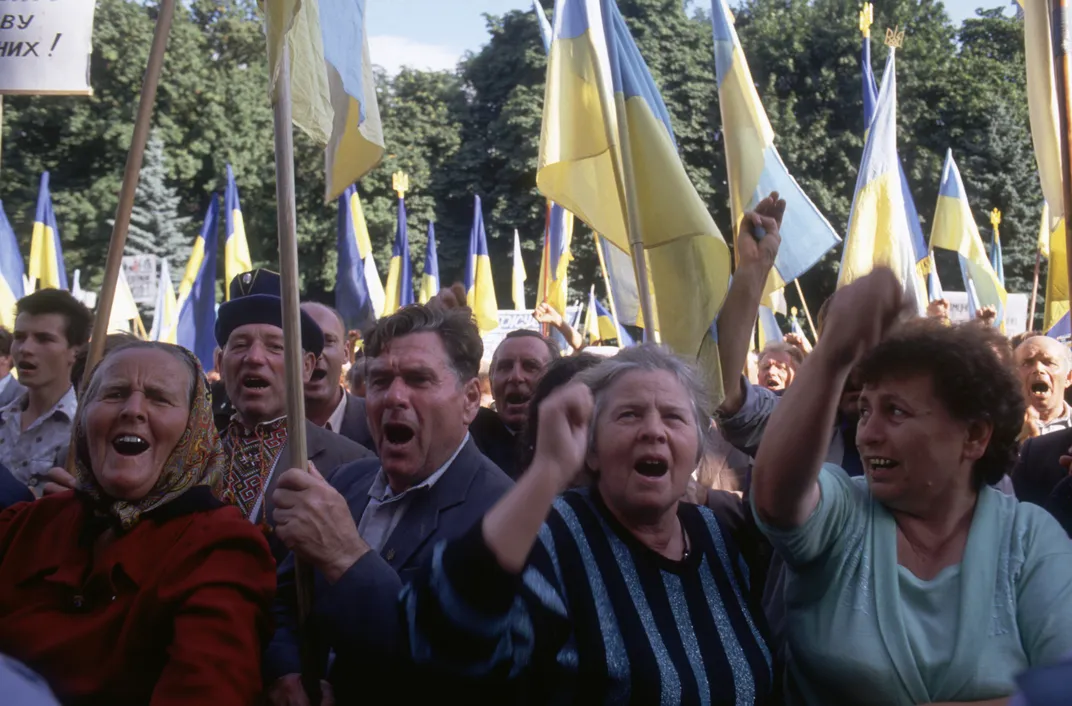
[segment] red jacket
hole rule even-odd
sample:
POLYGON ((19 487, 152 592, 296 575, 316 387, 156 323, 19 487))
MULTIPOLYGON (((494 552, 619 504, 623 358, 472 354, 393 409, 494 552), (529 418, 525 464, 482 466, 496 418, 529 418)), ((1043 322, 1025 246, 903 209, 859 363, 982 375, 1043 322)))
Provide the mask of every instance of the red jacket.
POLYGON ((176 704, 246 705, 254 703, 262 689, 260 663, 262 645, 268 636, 270 612, 275 590, 275 566, 263 535, 233 507, 219 507, 166 518, 148 517, 93 556, 92 542, 82 539, 90 510, 70 492, 14 506, 0 514, 0 652, 19 659, 43 676, 63 702, 161 706, 176 704))

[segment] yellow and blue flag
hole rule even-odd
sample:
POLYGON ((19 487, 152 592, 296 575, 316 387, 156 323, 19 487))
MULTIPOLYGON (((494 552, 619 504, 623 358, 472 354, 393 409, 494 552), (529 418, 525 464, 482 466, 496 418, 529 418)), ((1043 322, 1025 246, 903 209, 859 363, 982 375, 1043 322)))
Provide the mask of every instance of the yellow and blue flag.
POLYGON ((944 298, 944 290, 940 281, 935 260, 934 262, 933 253, 929 253, 930 260, 927 278, 928 284, 928 291, 929 301, 933 302, 944 298))
POLYGON ((385 315, 393 313, 402 307, 415 302, 412 281, 412 269, 409 250, 407 220, 404 198, 399 197, 395 240, 393 246, 385 290, 386 294, 385 315))
POLYGON ((382 313, 385 295, 373 262, 367 228, 356 187, 352 185, 338 198, 337 231, 337 274, 335 292, 335 307, 341 315, 348 330, 367 331, 382 313), (378 289, 379 303, 377 307, 374 287, 378 289))
POLYGON ((209 204, 202 229, 195 241, 180 289, 178 323, 175 337, 177 344, 193 352, 198 358, 204 370, 208 372, 214 369, 214 352, 217 345, 214 332, 216 317, 216 294, 218 227, 218 196, 214 193, 209 204))
POLYGON ((1067 262, 1067 248, 1065 226, 1065 219, 1059 219, 1055 225, 1050 219, 1048 209, 1044 206, 1043 224, 1048 236, 1047 252, 1049 259, 1045 296, 1043 330, 1049 331, 1063 319, 1067 319, 1069 312, 1069 282, 1067 262))
POLYGON ((178 310, 177 298, 170 274, 170 267, 167 258, 161 258, 157 294, 154 310, 152 327, 149 334, 149 340, 176 343, 176 330, 178 310))
POLYGON ((994 229, 993 240, 990 253, 990 259, 991 265, 996 274, 999 283, 1004 287, 1005 283, 1002 250, 998 230, 994 229))
POLYGON ((2 202, 0 202, 0 325, 13 332, 16 302, 24 296, 24 286, 25 266, 14 231, 4 211, 2 202))
POLYGON ((627 347, 635 344, 631 338, 614 318, 611 312, 595 297, 593 284, 590 293, 585 321, 585 333, 590 343, 616 341, 619 347, 627 347))
POLYGON ((856 186, 838 281, 839 288, 867 274, 880 265, 890 268, 901 282, 908 300, 914 302, 920 315, 926 309, 926 298, 922 280, 918 275, 916 255, 908 222, 899 175, 896 145, 896 73, 894 52, 891 48, 879 92, 875 116, 868 133, 856 186))
POLYGON ((943 248, 958 253, 960 264, 966 287, 969 293, 969 313, 973 318, 978 307, 993 306, 997 312, 996 325, 1003 327, 1007 294, 991 264, 969 206, 960 173, 953 159, 951 150, 947 150, 930 239, 931 248, 943 248), (971 301, 973 295, 976 299, 975 303, 971 301))
MULTIPOLYGON (((921 273, 931 271, 928 269, 932 263, 929 257, 929 252, 918 214, 900 158, 898 153, 897 164, 906 216, 918 267, 921 273)), ((864 33, 862 45, 862 55, 863 99, 865 135, 867 134, 875 115, 878 96, 878 90, 871 64, 871 52, 870 33, 868 28, 864 33)))
POLYGON ((759 340, 759 350, 763 350, 769 343, 784 341, 784 335, 778 322, 773 309, 765 305, 760 305, 758 312, 757 325, 759 340))
POLYGON ((644 324, 632 258, 625 252, 600 235, 593 233, 596 251, 599 259, 612 312, 619 322, 642 328, 644 324))
POLYGON ((426 304, 437 294, 440 288, 440 283, 438 262, 435 239, 434 223, 429 221, 426 253, 419 294, 419 303, 426 304))
POLYGON ((474 210, 464 282, 467 294, 467 301, 482 334, 498 328, 498 306, 492 277, 492 273, 482 212, 481 199, 477 194, 474 198, 474 210))
POLYGON ((624 252, 643 247, 653 287, 655 315, 660 308, 669 314, 657 322, 664 342, 681 354, 698 358, 716 394, 721 391, 714 323, 727 291, 730 271, 729 249, 688 177, 676 149, 668 111, 616 5, 613 0, 558 0, 555 7, 552 43, 548 67, 537 178, 537 186, 544 195, 571 211, 624 252), (627 219, 637 225, 636 233, 628 231, 627 219))
POLYGON ((368 47, 365 0, 264 0, 266 23, 271 93, 275 95, 284 47, 289 51, 293 122, 312 138, 326 145, 326 203, 338 197, 352 184, 378 164, 384 154, 384 144, 368 47))
POLYGON ((1048 0, 1023 0, 1024 40, 1029 118, 1034 149, 1044 198, 1050 206, 1051 216, 1055 221, 1065 216, 1063 212, 1062 162, 1059 134, 1059 114, 1054 65, 1055 57, 1053 39, 1052 12, 1056 11, 1056 4, 1048 0))
POLYGON ((551 25, 548 21, 543 9, 538 0, 532 0, 534 12, 538 21, 541 37, 544 45, 545 51, 549 53, 551 46, 553 33, 551 25))
POLYGON ((520 241, 517 229, 515 229, 514 236, 513 263, 511 288, 514 308, 517 310, 523 310, 527 309, 524 299, 524 284, 527 278, 524 263, 522 258, 520 241))
POLYGON ((541 256, 540 277, 537 294, 538 301, 547 303, 564 316, 568 301, 568 266, 572 259, 571 246, 574 227, 574 216, 561 206, 548 200, 543 250, 541 256))
POLYGON ((68 283, 57 222, 53 210, 49 187, 50 174, 46 170, 41 176, 35 218, 33 227, 28 274, 29 280, 34 289, 54 288, 67 289, 68 283))
POLYGON ((777 191, 786 202, 782 233, 783 239, 763 295, 781 288, 807 271, 827 252, 841 242, 834 229, 788 172, 774 143, 774 133, 754 85, 726 0, 712 0, 712 23, 714 38, 714 53, 730 194, 730 202, 735 234, 746 211, 751 210, 772 191, 777 191))
POLYGON ((225 266, 226 298, 230 299, 230 292, 229 283, 240 274, 251 271, 253 267, 246 236, 237 187, 231 165, 227 163, 226 168, 227 183, 224 200, 225 216, 225 266))

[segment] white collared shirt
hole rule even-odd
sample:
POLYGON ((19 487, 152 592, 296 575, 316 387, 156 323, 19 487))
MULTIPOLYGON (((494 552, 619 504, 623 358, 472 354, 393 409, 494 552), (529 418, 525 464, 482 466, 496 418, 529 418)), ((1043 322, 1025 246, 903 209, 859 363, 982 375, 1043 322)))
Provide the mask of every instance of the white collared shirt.
POLYGON ((344 389, 343 393, 337 406, 328 419, 325 425, 325 429, 341 435, 341 429, 346 408, 347 395, 344 389))
POLYGON ((25 391, 5 407, 0 408, 0 462, 7 466, 13 476, 26 485, 39 497, 45 474, 54 466, 63 465, 70 440, 73 421, 78 405, 73 386, 48 411, 38 417, 25 431, 21 431, 21 417, 28 402, 29 391, 25 391))
POLYGON ((1072 408, 1067 402, 1063 402, 1062 415, 1048 422, 1038 421, 1040 433, 1044 435, 1049 433, 1066 429, 1072 428, 1072 408))
POLYGON ((358 532, 365 542, 376 552, 381 552, 390 536, 398 525, 416 492, 422 489, 430 490, 453 463, 470 439, 468 431, 461 443, 449 459, 424 481, 395 495, 381 466, 368 493, 369 501, 358 523, 358 532))

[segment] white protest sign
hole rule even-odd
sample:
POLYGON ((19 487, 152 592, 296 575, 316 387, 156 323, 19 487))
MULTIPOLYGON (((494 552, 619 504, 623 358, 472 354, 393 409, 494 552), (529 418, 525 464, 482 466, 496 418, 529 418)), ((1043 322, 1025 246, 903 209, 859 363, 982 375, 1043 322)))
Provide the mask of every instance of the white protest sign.
MULTIPOLYGON (((484 359, 490 360, 495 350, 509 332, 520 329, 539 331, 541 326, 532 315, 532 310, 509 310, 499 309, 498 314, 499 327, 484 334, 482 338, 484 345, 484 359)), ((575 329, 579 326, 581 312, 581 306, 567 306, 565 319, 575 329)))
POLYGON ((93 18, 96 3, 92 0, 0 0, 0 94, 57 94, 90 95, 89 73, 93 18))
MULTIPOLYGON (((1005 312, 1005 334, 1011 336, 1027 331, 1028 295, 1021 293, 1008 293, 1005 312)), ((957 323, 968 321, 971 317, 968 307, 968 294, 963 292, 944 290, 943 295, 950 305, 950 321, 957 323)))

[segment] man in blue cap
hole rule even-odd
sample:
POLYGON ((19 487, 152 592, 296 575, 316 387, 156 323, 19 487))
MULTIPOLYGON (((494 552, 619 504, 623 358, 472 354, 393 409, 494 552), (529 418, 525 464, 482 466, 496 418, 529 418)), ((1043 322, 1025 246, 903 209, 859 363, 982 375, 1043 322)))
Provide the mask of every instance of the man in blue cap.
MULTIPOLYGON (((273 527, 271 495, 278 477, 289 465, 283 325, 279 274, 265 270, 256 270, 238 275, 230 284, 230 299, 219 307, 215 330, 216 341, 220 347, 219 368, 227 395, 236 410, 220 434, 229 459, 225 485, 236 505, 251 521, 269 528, 273 527)), ((339 465, 372 455, 368 449, 346 438, 305 421, 309 460, 328 478, 339 465)), ((306 312, 300 313, 304 383, 308 381, 324 344, 323 332, 306 312)), ((277 542, 271 541, 273 551, 279 559, 286 550, 277 542)))

